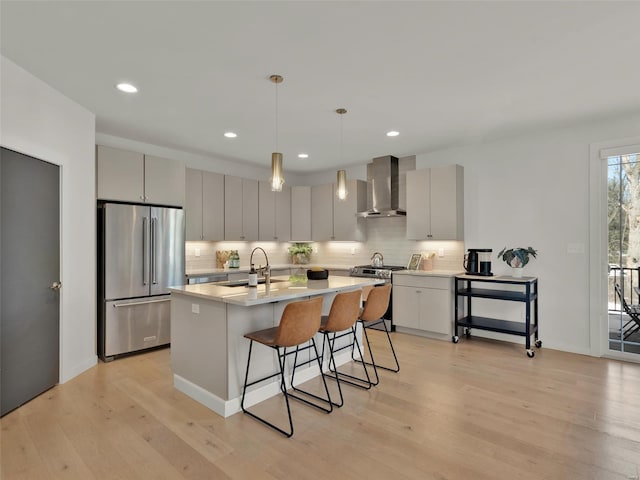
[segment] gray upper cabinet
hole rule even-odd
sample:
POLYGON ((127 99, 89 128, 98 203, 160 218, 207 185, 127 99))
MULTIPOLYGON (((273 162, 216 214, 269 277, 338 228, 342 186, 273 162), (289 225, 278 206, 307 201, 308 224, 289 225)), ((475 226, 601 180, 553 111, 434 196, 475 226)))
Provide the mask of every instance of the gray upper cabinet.
POLYGON ((411 240, 464 240, 464 174, 463 167, 458 165, 451 165, 410 171, 406 173, 407 189, 407 238, 411 240))
POLYGON ((186 241, 192 241, 204 240, 209 241, 224 240, 224 175, 211 172, 186 168, 186 198, 185 202, 186 218, 186 241))
POLYGON ((202 170, 187 168, 185 176, 186 193, 185 204, 185 216, 186 232, 185 239, 188 241, 196 241, 203 240, 202 226, 203 222, 203 209, 202 192, 203 188, 202 181, 202 170))
POLYGON ((366 241, 366 219, 355 216, 357 212, 366 210, 367 204, 367 187, 366 182, 359 180, 348 180, 347 185, 348 194, 345 200, 340 200, 334 193, 333 202, 334 240, 349 241, 366 241))
POLYGON ((258 240, 258 214, 259 186, 257 180, 252 180, 226 175, 224 179, 224 222, 225 228, 224 239, 228 241, 253 241, 258 240))
POLYGON ((366 182, 359 180, 349 180, 347 185, 348 195, 345 200, 339 200, 335 193, 335 188, 333 184, 315 186, 311 187, 311 215, 312 225, 311 232, 313 241, 366 241, 366 228, 365 219, 356 217, 356 212, 366 210, 366 182))
POLYGON ((259 182, 259 225, 258 229, 260 241, 289 241, 291 238, 291 188, 284 185, 281 192, 272 192, 270 182, 259 182))
POLYGON ((174 206, 183 206, 185 201, 185 168, 182 163, 171 160, 104 146, 97 146, 97 164, 96 169, 97 187, 97 198, 107 200, 174 206))
POLYGON ((334 240, 333 225, 333 184, 311 186, 311 236, 313 241, 329 241, 334 240))
POLYGON ((203 186, 202 192, 203 211, 202 215, 203 221, 203 240, 214 241, 224 239, 224 175, 206 171, 202 171, 203 178, 202 182, 203 186))
POLYGON ((183 206, 185 202, 185 166, 178 162, 163 158, 153 156, 145 155, 144 161, 145 177, 144 186, 146 203, 177 206, 183 206))
POLYGON ((291 241, 306 242, 311 241, 312 237, 311 216, 311 187, 307 186, 295 186, 291 188, 291 241))
POLYGON ((144 202, 144 157, 142 153, 131 152, 103 146, 97 146, 97 168, 96 172, 97 182, 97 198, 108 200, 135 202, 144 202))

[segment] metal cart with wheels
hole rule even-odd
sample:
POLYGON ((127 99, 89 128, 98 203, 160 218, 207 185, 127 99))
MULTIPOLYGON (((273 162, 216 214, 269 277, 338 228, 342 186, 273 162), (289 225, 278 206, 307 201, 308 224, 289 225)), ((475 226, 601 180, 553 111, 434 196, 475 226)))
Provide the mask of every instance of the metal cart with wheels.
POLYGON ((471 329, 477 329, 498 332, 512 335, 525 336, 526 355, 531 358, 535 357, 535 352, 531 347, 531 336, 534 335, 534 344, 536 348, 541 348, 543 341, 539 340, 538 311, 538 277, 524 277, 498 276, 494 277, 469 275, 464 274, 455 276, 455 310, 453 343, 458 343, 460 328, 464 328, 464 335, 468 337, 471 335, 471 329), (513 321, 472 315, 472 298, 482 298, 525 303, 525 322, 513 321), (462 315, 459 315, 460 297, 466 297, 466 308, 462 315), (516 285, 517 289, 504 289, 499 287, 503 285, 516 285), (533 307, 533 323, 532 320, 532 305, 533 307))

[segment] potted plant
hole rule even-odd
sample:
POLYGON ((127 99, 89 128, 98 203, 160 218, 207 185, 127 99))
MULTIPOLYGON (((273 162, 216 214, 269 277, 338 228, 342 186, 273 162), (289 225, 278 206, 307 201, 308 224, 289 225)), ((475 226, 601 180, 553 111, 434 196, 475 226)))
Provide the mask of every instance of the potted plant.
POLYGON ((305 264, 309 263, 312 250, 311 244, 303 243, 295 243, 289 247, 288 251, 291 256, 293 264, 305 264))
POLYGON ((526 248, 522 247, 513 248, 507 249, 505 246, 498 254, 498 258, 502 258, 509 266, 513 268, 513 277, 521 277, 523 267, 526 266, 530 259, 530 256, 537 257, 537 251, 531 247, 526 248))

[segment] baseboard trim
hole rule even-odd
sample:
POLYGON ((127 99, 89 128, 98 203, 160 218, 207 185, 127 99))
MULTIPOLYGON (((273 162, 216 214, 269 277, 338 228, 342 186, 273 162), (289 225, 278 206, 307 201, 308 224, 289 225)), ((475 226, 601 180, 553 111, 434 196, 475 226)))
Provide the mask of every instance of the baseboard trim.
MULTIPOLYGON (((241 396, 231 399, 225 400, 177 374, 174 374, 174 387, 181 392, 205 406, 222 417, 226 418, 241 411, 241 396)), ((247 392, 245 400, 245 405, 249 407, 261 402, 280 393, 279 382, 275 379, 271 382, 247 392)), ((312 365, 303 370, 297 370, 296 375, 296 384, 305 382, 320 375, 320 370, 317 365, 312 365)), ((336 365, 342 365, 353 360, 349 351, 335 356, 336 365)), ((290 387, 290 377, 286 379, 287 387, 290 387)), ((322 368, 327 371, 326 365, 322 368)))

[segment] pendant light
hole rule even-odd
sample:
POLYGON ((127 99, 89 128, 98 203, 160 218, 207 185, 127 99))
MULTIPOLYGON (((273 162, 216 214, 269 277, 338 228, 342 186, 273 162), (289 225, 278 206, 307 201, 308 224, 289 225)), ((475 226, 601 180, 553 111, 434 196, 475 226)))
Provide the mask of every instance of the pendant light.
POLYGON ((282 166, 282 161, 283 157, 282 153, 277 152, 278 148, 278 84, 283 82, 283 77, 279 75, 271 75, 269 80, 275 84, 275 148, 276 152, 272 152, 271 175, 270 183, 271 183, 271 191, 281 192, 284 181, 282 166))
MULTIPOLYGON (((336 194, 340 200, 345 200, 348 194, 347 187, 347 181, 346 170, 337 170, 337 185, 336 194)), ((343 123, 342 121, 343 115, 347 113, 347 110, 343 108, 336 109, 336 113, 340 115, 340 163, 342 163, 343 137, 343 123)))

